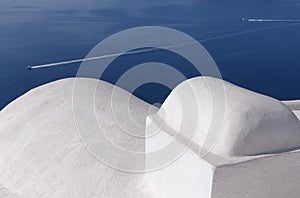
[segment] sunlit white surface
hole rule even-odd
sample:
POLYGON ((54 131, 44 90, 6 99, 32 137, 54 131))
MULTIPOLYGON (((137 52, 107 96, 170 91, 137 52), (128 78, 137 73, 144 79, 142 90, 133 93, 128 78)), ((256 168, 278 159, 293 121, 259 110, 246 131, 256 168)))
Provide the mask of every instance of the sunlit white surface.
MULTIPOLYGON (((239 198, 245 196, 245 191, 248 197, 265 197, 269 198, 296 197, 299 193, 300 170, 298 166, 299 162, 300 150, 294 150, 280 153, 276 148, 269 154, 254 153, 250 156, 245 155, 239 156, 221 155, 213 150, 209 151, 203 158, 198 152, 200 145, 195 142, 189 146, 180 141, 181 131, 177 131, 179 135, 178 144, 183 144, 188 149, 177 160, 158 170, 142 174, 121 172, 105 165, 94 158, 84 147, 77 133, 72 111, 72 94, 74 79, 67 79, 51 83, 33 90, 16 100, 0 112, 0 187, 0 197, 104 197, 115 198, 119 197, 142 198, 166 197, 179 198, 187 194, 189 198, 220 198, 239 198)), ((223 132, 229 136, 233 134, 252 134, 255 138, 261 126, 255 123, 275 124, 271 118, 275 119, 285 127, 284 134, 289 134, 287 138, 294 137, 296 144, 298 138, 293 136, 293 127, 297 127, 299 121, 293 113, 299 112, 295 101, 286 105, 276 100, 237 87, 224 81, 228 100, 227 119, 230 130, 223 132), (240 116, 233 119, 234 112, 240 116), (244 131, 239 128, 248 129, 254 129, 244 131)), ((164 128, 145 145, 144 141, 135 141, 127 134, 123 134, 119 127, 111 122, 112 117, 109 103, 110 95, 113 85, 100 81, 89 79, 77 79, 81 82, 82 88, 93 85, 96 81, 100 84, 95 92, 96 96, 103 96, 96 104, 97 113, 107 113, 101 117, 107 132, 113 132, 110 137, 113 142, 129 150, 155 149, 174 140, 173 136, 164 128)), ((136 98, 132 98, 134 114, 139 122, 143 122, 148 132, 158 127, 153 115, 149 116, 149 109, 154 107, 136 98)), ((274 141, 273 146, 282 149, 281 144, 283 140, 277 137, 280 127, 278 125, 277 130, 261 131, 267 136, 265 145, 253 144, 257 151, 265 152, 265 146, 274 141)), ((187 81, 203 95, 198 102, 210 101, 206 95, 202 77, 187 81)), ((172 110, 176 114, 169 117, 168 104, 172 98, 172 94, 162 107, 166 114, 157 113, 172 119, 167 119, 169 125, 176 129, 177 110, 175 105, 172 110), (174 124, 169 123, 175 118, 174 124)), ((128 92, 115 87, 120 97, 127 97, 128 92)), ((236 142, 223 142, 224 145, 238 144, 244 138, 239 138, 236 142)), ((179 93, 185 87, 183 83, 173 91, 179 93)), ((127 101, 118 100, 117 105, 124 105, 127 101)), ((207 78, 211 85, 218 79, 207 78)), ((206 109, 209 116, 209 104, 206 109)), ((247 144, 252 144, 253 138, 247 144)))

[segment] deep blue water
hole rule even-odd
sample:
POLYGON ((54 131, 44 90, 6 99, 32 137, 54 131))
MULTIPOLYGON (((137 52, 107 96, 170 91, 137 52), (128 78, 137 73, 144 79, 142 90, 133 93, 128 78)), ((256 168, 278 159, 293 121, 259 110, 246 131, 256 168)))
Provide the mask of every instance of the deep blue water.
MULTIPOLYGON (((19 96, 31 89, 38 86, 58 79, 75 76, 80 64, 69 65, 28 71, 27 66, 61 61, 85 57, 90 50, 103 39, 117 32, 133 27, 154 25, 174 28, 188 34, 201 42, 213 57, 219 68, 224 79, 246 88, 280 99, 295 99, 300 98, 300 24, 294 23, 245 23, 240 21, 242 17, 293 19, 300 19, 300 0, 277 0, 261 1, 255 0, 243 1, 191 0, 187 1, 177 0, 132 0, 83 0, 79 1, 55 0, 43 1, 1 0, 0 6, 0 109, 19 96), (222 37, 225 35, 255 29, 262 30, 226 37, 222 37), (220 39, 209 39, 216 37, 220 39)), ((184 66, 187 62, 167 52, 157 53, 143 54, 128 58, 121 57, 113 63, 111 72, 107 72, 104 79, 110 82, 115 82, 118 76, 122 74, 123 70, 117 68, 119 64, 129 68, 139 63, 153 61, 165 62, 175 67, 184 66)), ((134 93, 139 97, 151 103, 162 102, 170 90, 165 87, 154 84, 149 84, 141 87, 134 93)), ((200 75, 192 69, 185 69, 184 73, 189 77, 200 75)))

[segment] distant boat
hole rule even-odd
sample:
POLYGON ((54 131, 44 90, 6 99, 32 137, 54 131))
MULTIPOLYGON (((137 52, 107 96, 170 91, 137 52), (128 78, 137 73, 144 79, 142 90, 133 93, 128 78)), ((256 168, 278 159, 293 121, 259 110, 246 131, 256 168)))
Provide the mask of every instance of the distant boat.
POLYGON ((242 20, 240 21, 245 22, 300 22, 300 19, 274 19, 258 18, 248 18, 244 17, 240 19, 242 20))

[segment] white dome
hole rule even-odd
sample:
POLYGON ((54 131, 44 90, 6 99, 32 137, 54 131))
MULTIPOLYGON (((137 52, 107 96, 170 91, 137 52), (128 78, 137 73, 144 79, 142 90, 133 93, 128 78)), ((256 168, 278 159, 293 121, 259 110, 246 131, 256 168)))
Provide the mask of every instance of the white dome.
MULTIPOLYGON (((74 79, 64 79, 36 88, 17 99, 0 112, 0 194, 4 196, 10 191, 23 197, 126 197, 147 198, 156 197, 155 192, 143 179, 143 174, 127 173, 113 169, 94 158, 86 149, 82 143, 77 132, 72 110, 72 96, 74 79), (6 193, 1 187, 9 189, 6 193)), ((114 88, 116 99, 115 104, 119 110, 128 105, 125 99, 132 94, 103 81, 91 79, 77 79, 75 83, 78 83, 83 94, 88 87, 93 87, 98 83, 95 93, 98 99, 95 105, 96 112, 84 112, 91 115, 97 113, 110 139, 117 145, 129 150, 144 150, 144 140, 138 140, 123 132, 113 118, 109 101, 114 88)), ((132 116, 136 118, 145 119, 151 106, 132 95, 132 116)), ((82 98, 82 111, 89 111, 85 107, 84 94, 82 98)), ((92 120, 86 119, 87 126, 93 126, 92 120)), ((99 129, 91 129, 91 133, 97 133, 99 129)), ((131 122, 130 117, 124 117, 127 122, 131 122)))
POLYGON ((166 124, 183 136, 187 138, 191 138, 195 135, 193 140, 200 150, 208 151, 225 156, 242 156, 264 154, 282 152, 298 148, 300 148, 300 122, 292 111, 284 104, 277 100, 242 88, 222 80, 210 77, 198 77, 186 81, 175 88, 166 100, 158 113, 162 119, 166 121, 166 124))

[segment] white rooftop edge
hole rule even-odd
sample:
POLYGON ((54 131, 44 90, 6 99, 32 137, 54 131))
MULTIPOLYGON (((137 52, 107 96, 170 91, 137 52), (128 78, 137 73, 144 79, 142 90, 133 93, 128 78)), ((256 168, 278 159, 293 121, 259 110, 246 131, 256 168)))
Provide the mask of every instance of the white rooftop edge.
MULTIPOLYGON (((122 109, 128 104, 121 98, 127 98, 130 94, 126 91, 105 82, 91 79, 77 79, 84 93, 85 88, 99 83, 95 91, 95 97, 100 98, 95 104, 95 112, 86 112, 84 97, 82 110, 85 114, 92 113, 97 115, 112 142, 126 150, 151 152, 174 142, 177 147, 188 148, 176 160, 160 169, 151 172, 139 173, 125 172, 113 169, 96 160, 86 149, 79 138, 73 116, 72 105, 72 95, 74 79, 64 79, 34 89, 13 102, 0 112, 0 197, 57 197, 152 198, 161 197, 180 198, 184 197, 195 198, 235 198, 246 197, 265 198, 298 197, 300 181, 300 123, 299 119, 300 101, 280 101, 236 86, 230 83, 210 77, 199 77, 185 81, 174 89, 157 114, 149 115, 149 108, 156 108, 132 96, 130 108, 133 117, 123 117, 122 123, 131 122, 131 118, 145 127, 135 128, 137 134, 156 134, 147 139, 135 138, 124 132, 117 123, 113 122, 114 117, 109 100, 113 89, 117 93, 116 106, 122 109), (219 126, 211 127, 211 123, 223 123, 219 126)), ((92 127, 91 119, 83 120, 91 133, 98 133, 97 129, 92 127)), ((145 156, 145 169, 155 163, 145 156)), ((163 160, 169 156, 161 156, 163 160)))

